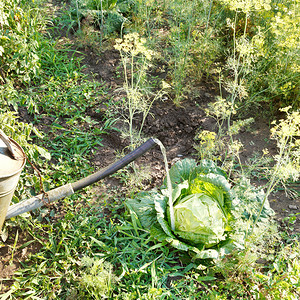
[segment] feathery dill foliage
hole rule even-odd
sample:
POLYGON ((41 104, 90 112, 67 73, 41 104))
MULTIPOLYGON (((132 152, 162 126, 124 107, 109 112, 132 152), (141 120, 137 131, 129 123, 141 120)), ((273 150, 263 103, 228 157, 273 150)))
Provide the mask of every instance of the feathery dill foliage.
POLYGON ((249 12, 253 10, 258 10, 262 9, 269 10, 271 9, 270 2, 271 4, 271 0, 248 0, 244 1, 236 0, 220 0, 221 3, 225 3, 224 4, 229 6, 231 10, 236 10, 234 11, 241 10, 246 13, 247 12, 249 12))
MULTIPOLYGON (((120 53, 123 70, 124 80, 123 90, 127 96, 122 98, 121 110, 126 110, 122 114, 123 119, 128 125, 128 130, 127 130, 130 140, 131 147, 136 144, 137 144, 140 139, 145 120, 154 101, 161 97, 164 93, 165 86, 163 83, 163 88, 156 93, 152 93, 147 82, 147 72, 151 66, 151 61, 155 55, 155 52, 146 47, 146 39, 141 37, 137 32, 127 34, 121 39, 115 39, 115 47, 120 53), (143 115, 137 132, 134 132, 134 128, 133 123, 139 113, 143 115)), ((126 135, 126 130, 124 130, 124 134, 126 135)))
POLYGON ((288 180, 297 181, 300 176, 300 141, 298 137, 300 136, 300 111, 290 111, 292 107, 281 108, 281 111, 285 112, 287 115, 286 119, 282 119, 278 122, 274 121, 273 124, 274 126, 271 130, 271 138, 277 140, 277 145, 279 149, 279 154, 275 155, 275 160, 277 163, 274 174, 277 176, 278 180, 282 180, 284 183, 288 180))
POLYGON ((300 78, 299 67, 299 46, 300 38, 298 33, 300 29, 300 16, 296 13, 300 8, 300 0, 279 2, 277 1, 254 1, 221 0, 220 2, 234 14, 232 16, 228 15, 227 20, 228 27, 232 33, 232 45, 228 48, 230 54, 227 60, 227 65, 228 69, 233 71, 234 75, 234 79, 225 83, 229 92, 237 95, 237 103, 241 106, 246 107, 263 101, 277 106, 282 106, 291 105, 295 107, 299 106, 299 82, 300 78))

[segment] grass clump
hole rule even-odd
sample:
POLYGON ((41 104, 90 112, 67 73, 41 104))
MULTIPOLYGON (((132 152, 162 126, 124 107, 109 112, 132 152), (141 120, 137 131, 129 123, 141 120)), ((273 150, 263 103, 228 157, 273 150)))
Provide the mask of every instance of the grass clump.
POLYGON ((112 273, 113 267, 110 263, 106 262, 102 259, 93 259, 89 257, 83 257, 81 261, 82 265, 85 270, 83 270, 81 280, 82 289, 86 289, 89 295, 96 299, 101 299, 110 298, 112 293, 113 287, 116 284, 117 280, 116 276, 112 273))

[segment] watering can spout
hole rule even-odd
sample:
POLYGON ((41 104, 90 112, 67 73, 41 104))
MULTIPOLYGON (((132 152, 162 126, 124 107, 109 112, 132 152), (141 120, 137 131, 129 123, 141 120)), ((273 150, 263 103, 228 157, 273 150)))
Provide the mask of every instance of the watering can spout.
POLYGON ((127 165, 141 156, 149 150, 155 145, 156 145, 155 139, 151 138, 148 140, 143 144, 131 152, 121 159, 105 168, 76 182, 72 183, 72 187, 74 191, 75 191, 79 190, 96 182, 114 173, 120 169, 121 169, 127 165))
MULTIPOLYGON (((96 182, 114 173, 120 169, 124 167, 144 154, 157 144, 156 143, 155 139, 151 138, 143 144, 116 162, 103 169, 80 180, 73 183, 70 183, 60 187, 47 192, 47 199, 46 201, 50 203, 60 199, 71 195, 75 192, 96 182)), ((31 211, 45 205, 44 194, 39 195, 34 197, 27 200, 22 201, 9 207, 6 215, 5 220, 27 212, 31 211)))

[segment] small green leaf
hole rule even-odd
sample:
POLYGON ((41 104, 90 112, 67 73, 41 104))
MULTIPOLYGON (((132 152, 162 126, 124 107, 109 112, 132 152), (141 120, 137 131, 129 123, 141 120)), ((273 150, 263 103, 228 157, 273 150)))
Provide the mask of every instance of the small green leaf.
POLYGON ((212 276, 201 276, 197 278, 197 281, 202 282, 213 281, 217 279, 216 277, 212 276))

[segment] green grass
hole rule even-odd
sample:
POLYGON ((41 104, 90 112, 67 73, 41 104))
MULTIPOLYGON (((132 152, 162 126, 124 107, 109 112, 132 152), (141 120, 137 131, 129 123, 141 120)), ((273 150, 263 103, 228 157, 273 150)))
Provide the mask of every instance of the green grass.
POLYGON ((267 299, 267 294, 273 300, 286 295, 287 300, 300 293, 299 277, 300 273, 299 244, 296 239, 292 239, 286 244, 279 242, 268 249, 274 254, 266 258, 265 265, 256 264, 250 250, 238 253, 212 267, 205 270, 197 270, 197 262, 191 262, 182 252, 171 249, 166 244, 158 244, 149 238, 149 233, 145 230, 136 230, 129 220, 128 214, 124 212, 124 199, 115 200, 115 195, 104 203, 90 204, 89 200, 93 195, 88 193, 84 195, 74 195, 59 208, 60 215, 59 219, 54 219, 55 213, 46 215, 41 222, 34 218, 21 219, 22 226, 31 236, 30 240, 36 240, 41 246, 39 251, 30 255, 27 261, 22 263, 22 267, 15 275, 14 283, 10 290, 12 299, 22 299, 38 297, 44 299, 68 299, 73 296, 79 299, 102 299, 103 292, 110 299, 225 299, 230 296, 239 299, 251 299, 251 296, 257 295, 258 299, 267 299), (110 213, 105 215, 103 208, 110 213))

